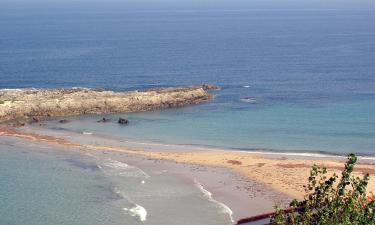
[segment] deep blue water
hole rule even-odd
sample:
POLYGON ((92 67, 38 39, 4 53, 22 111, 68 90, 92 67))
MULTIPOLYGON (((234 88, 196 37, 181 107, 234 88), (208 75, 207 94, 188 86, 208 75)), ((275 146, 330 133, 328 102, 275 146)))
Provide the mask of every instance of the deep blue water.
POLYGON ((124 137, 176 143, 208 145, 246 149, 259 148, 281 150, 310 151, 323 151, 340 154, 350 152, 375 155, 375 11, 335 10, 294 10, 192 11, 75 11, 47 12, 34 11, 12 12, 3 11, 0 15, 0 88, 39 87, 43 88, 84 86, 106 88, 116 90, 130 90, 161 86, 192 85, 211 82, 222 87, 215 101, 208 104, 163 112, 143 113, 129 115, 134 124, 125 128, 120 128, 114 123, 104 127, 96 127, 95 118, 84 118, 69 127, 75 129, 111 133, 124 137), (255 98, 257 104, 240 101, 245 97, 255 98))

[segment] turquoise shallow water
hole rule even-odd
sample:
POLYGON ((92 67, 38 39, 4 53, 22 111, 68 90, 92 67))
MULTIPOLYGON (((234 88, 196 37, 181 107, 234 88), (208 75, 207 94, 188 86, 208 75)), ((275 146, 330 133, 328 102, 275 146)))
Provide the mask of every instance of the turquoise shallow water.
POLYGON ((263 107, 259 105, 251 109, 206 111, 212 104, 162 111, 109 115, 105 116, 113 120, 108 123, 96 123, 103 116, 85 116, 72 118, 71 122, 66 124, 60 124, 56 122, 49 122, 48 126, 59 129, 66 129, 78 132, 90 132, 102 135, 115 137, 124 140, 133 140, 141 142, 154 142, 208 146, 246 150, 262 149, 267 150, 304 152, 321 152, 340 155, 352 152, 362 155, 374 155, 375 138, 375 113, 375 105, 370 102, 363 102, 341 103, 317 107, 302 107, 293 105, 285 106, 263 107), (128 117, 131 125, 123 126, 117 124, 118 117, 128 117))
POLYGON ((210 83, 223 87, 214 102, 196 107, 160 112, 129 114, 131 125, 125 128, 119 127, 115 124, 99 125, 87 118, 73 123, 69 127, 80 131, 87 129, 122 137, 185 144, 194 144, 245 149, 257 148, 278 150, 319 151, 343 154, 349 152, 374 155, 375 55, 375 13, 371 7, 366 10, 199 10, 180 10, 151 11, 104 10, 94 4, 90 11, 79 7, 72 10, 64 9, 57 12, 39 9, 16 9, 1 8, 0 19, 0 88, 40 87, 45 88, 82 86, 106 88, 113 90, 130 90, 164 86, 191 85, 210 83))
MULTIPOLYGON (((18 139, 0 137, 0 225, 19 225, 23 224, 36 225, 44 224, 57 225, 135 225, 139 224, 152 225, 185 225, 187 220, 190 224, 203 225, 227 225, 231 223, 230 212, 200 189, 193 181, 182 176, 172 175, 167 171, 159 169, 151 162, 148 166, 143 163, 143 169, 124 163, 128 158, 124 156, 98 152, 89 153, 68 151, 54 146, 48 146, 27 142, 22 142, 18 139)), ((136 159, 131 159, 136 163, 136 159)))
POLYGON ((0 223, 5 225, 31 224, 29 225, 52 224, 59 224, 63 225, 68 224, 103 224, 120 225, 125 218, 122 211, 113 204, 117 197, 112 191, 107 179, 101 175, 96 165, 89 158, 81 156, 78 154, 65 153, 60 153, 47 147, 21 145, 19 144, 14 145, 14 140, 3 145, 4 138, 1 138, 0 151, 0 223), (74 159, 76 164, 72 163, 74 159))
MULTIPOLYGON (((63 124, 52 121, 46 124, 52 128, 94 133, 126 140, 210 146, 248 150, 256 149, 303 152, 316 151, 334 154, 358 153, 364 155, 374 155, 375 137, 375 15, 373 5, 364 10, 205 10, 164 10, 130 11, 125 7, 102 7, 90 4, 90 11, 86 7, 66 5, 48 10, 45 5, 24 4, 14 5, 0 3, 0 88, 21 88, 25 87, 46 88, 83 86, 105 88, 113 90, 130 90, 164 86, 193 85, 204 83, 216 84, 223 88, 213 102, 196 106, 162 111, 109 115, 114 122, 104 124, 95 122, 102 116, 87 116, 72 118, 71 123, 63 124), (128 117, 131 125, 119 126, 115 120, 120 116, 128 117)), ((186 220, 194 224, 217 225, 219 220, 228 225, 228 215, 202 195, 197 188, 182 179, 155 174, 142 186, 144 175, 139 169, 110 161, 110 156, 91 157, 73 154, 64 154, 38 146, 25 146, 6 141, 0 138, 0 224, 12 225, 29 224, 60 224, 64 225, 79 224, 121 224, 186 225, 186 220), (146 222, 141 222, 138 214, 132 215, 138 204, 148 211, 146 222)))

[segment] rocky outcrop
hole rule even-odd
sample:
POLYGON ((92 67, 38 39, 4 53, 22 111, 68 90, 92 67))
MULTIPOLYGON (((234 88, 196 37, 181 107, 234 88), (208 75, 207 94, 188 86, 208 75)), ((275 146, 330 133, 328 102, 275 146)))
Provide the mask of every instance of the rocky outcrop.
POLYGON ((107 118, 103 117, 102 119, 97 121, 99 123, 106 123, 111 121, 111 118, 107 118))
POLYGON ((123 124, 124 125, 129 123, 129 121, 130 120, 126 119, 120 117, 118 121, 119 124, 123 124))
POLYGON ((218 88, 212 85, 203 85, 201 86, 187 87, 150 89, 145 91, 117 92, 84 88, 62 89, 17 89, 13 90, 5 89, 0 89, 0 122, 11 121, 38 121, 47 118, 87 114, 116 113, 153 110, 174 107, 179 107, 192 104, 198 104, 213 98, 213 95, 207 91, 218 88))

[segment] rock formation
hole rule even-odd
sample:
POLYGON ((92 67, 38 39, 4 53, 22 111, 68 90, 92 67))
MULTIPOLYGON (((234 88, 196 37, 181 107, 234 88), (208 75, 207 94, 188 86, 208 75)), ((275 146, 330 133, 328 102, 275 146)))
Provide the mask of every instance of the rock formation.
POLYGON ((97 121, 99 123, 106 123, 112 121, 110 120, 112 119, 108 118, 103 117, 102 119, 97 121))
POLYGON ((179 107, 192 104, 197 104, 212 99, 214 95, 207 91, 218 88, 212 85, 203 85, 201 86, 169 88, 159 88, 142 91, 121 92, 117 92, 84 88, 60 89, 0 89, 0 122, 13 121, 20 121, 24 122, 37 121, 48 118, 88 114, 116 113, 153 110, 174 107, 179 107))
POLYGON ((123 124, 124 125, 129 123, 129 121, 130 120, 126 119, 120 117, 118 121, 119 124, 123 124))

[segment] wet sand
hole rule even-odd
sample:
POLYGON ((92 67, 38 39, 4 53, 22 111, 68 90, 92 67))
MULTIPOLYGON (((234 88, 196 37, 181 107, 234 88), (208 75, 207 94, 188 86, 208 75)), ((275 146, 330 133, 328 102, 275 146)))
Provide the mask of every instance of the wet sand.
MULTIPOLYGON (((242 218, 272 211, 275 204, 281 204, 290 201, 290 197, 277 192, 266 186, 248 179, 245 177, 225 168, 200 165, 195 165, 156 159, 140 156, 130 155, 126 155, 119 153, 115 153, 116 159, 130 164, 140 168, 156 168, 160 171, 164 171, 173 176, 181 176, 194 183, 193 185, 200 185, 205 189, 211 193, 214 200, 227 206, 233 211, 233 219, 236 221, 242 218)), ((112 155, 113 153, 108 153, 112 155)))
MULTIPOLYGON (((34 129, 16 129, 9 127, 0 127, 0 136, 8 136, 30 141, 39 142, 62 146, 72 150, 91 151, 98 151, 103 153, 120 154, 119 158, 126 157, 127 162, 146 166, 154 166, 165 167, 166 170, 185 175, 190 179, 194 178, 212 193, 215 199, 228 205, 234 212, 236 219, 243 217, 271 211, 274 204, 286 202, 293 198, 302 198, 304 194, 303 187, 307 180, 311 166, 315 164, 327 167, 330 172, 340 173, 345 161, 345 157, 340 157, 316 155, 290 155, 273 153, 247 152, 219 150, 165 151, 145 151, 141 149, 127 148, 123 146, 118 146, 83 143, 69 140, 65 138, 30 132, 34 129)), ((360 177, 367 172, 371 175, 368 191, 375 192, 375 160, 362 158, 354 173, 360 177)), ((90 136, 92 140, 100 137, 90 136)))

